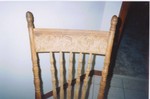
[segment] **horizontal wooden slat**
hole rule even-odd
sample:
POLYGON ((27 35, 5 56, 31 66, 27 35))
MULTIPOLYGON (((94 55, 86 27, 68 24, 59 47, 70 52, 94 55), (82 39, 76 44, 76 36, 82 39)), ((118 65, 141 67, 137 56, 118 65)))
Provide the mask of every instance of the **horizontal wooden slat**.
POLYGON ((35 28, 34 30, 36 50, 38 52, 47 52, 52 51, 59 52, 57 51, 70 52, 68 51, 77 52, 82 52, 84 53, 89 52, 97 54, 105 54, 106 49, 107 45, 107 41, 109 33, 104 31, 86 30, 81 30, 57 29, 45 29, 35 28))

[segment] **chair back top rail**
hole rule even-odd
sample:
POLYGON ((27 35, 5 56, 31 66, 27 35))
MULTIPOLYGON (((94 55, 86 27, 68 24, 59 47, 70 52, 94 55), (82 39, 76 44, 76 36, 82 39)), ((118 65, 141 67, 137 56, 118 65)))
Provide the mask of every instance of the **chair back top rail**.
POLYGON ((109 36, 109 32, 105 31, 87 30, 82 30, 64 29, 48 29, 38 28, 34 28, 33 30, 35 46, 36 52, 50 52, 48 51, 57 52, 61 51, 66 52, 79 52, 88 53, 101 54, 105 54, 106 49, 107 45, 108 38, 109 36))

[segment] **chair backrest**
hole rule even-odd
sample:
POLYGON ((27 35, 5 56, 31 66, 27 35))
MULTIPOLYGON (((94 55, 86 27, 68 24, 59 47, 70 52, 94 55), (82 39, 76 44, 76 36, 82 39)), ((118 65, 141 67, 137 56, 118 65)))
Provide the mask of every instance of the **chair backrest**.
POLYGON ((103 99, 104 97, 104 92, 106 85, 106 83, 110 61, 111 54, 114 36, 117 22, 117 16, 113 16, 111 22, 111 26, 109 31, 105 31, 85 30, 81 30, 61 29, 53 29, 35 28, 34 25, 34 18, 31 12, 28 11, 26 14, 27 22, 28 22, 28 26, 30 41, 32 57, 33 69, 34 79, 35 91, 35 95, 36 99, 42 99, 41 83, 39 73, 40 72, 38 64, 38 53, 42 52, 43 53, 47 52, 50 54, 51 74, 52 78, 53 94, 54 99, 57 99, 56 80, 55 76, 54 61, 54 57, 53 53, 60 53, 60 95, 61 99, 64 99, 64 80, 63 59, 63 53, 65 52, 69 52, 70 54, 68 72, 68 77, 67 84, 68 82, 67 95, 67 99, 71 99, 71 85, 72 81, 73 59, 73 53, 79 53, 78 65, 77 70, 78 70, 77 74, 76 85, 77 86, 74 92, 74 99, 78 99, 79 93, 79 88, 81 72, 82 60, 84 52, 89 54, 88 65, 85 73, 85 77, 83 83, 82 94, 80 98, 85 99, 85 97, 88 81, 88 76, 90 72, 92 63, 92 55, 97 55, 95 54, 103 55, 105 56, 104 65, 102 72, 102 78, 100 84, 99 94, 98 99, 103 99))

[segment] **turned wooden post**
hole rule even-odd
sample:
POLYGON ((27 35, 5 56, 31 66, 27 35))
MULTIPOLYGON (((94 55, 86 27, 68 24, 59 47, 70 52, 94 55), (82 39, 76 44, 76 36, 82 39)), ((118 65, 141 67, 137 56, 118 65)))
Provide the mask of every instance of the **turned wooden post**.
POLYGON ((106 84, 108 73, 110 62, 111 55, 112 51, 113 44, 115 32, 118 19, 117 16, 113 15, 115 16, 112 17, 110 30, 109 34, 108 43, 106 51, 106 54, 104 62, 104 66, 102 72, 102 78, 101 79, 99 92, 98 99, 104 99, 105 95, 106 84))
POLYGON ((31 51, 32 55, 31 53, 33 68, 34 79, 35 93, 35 98, 38 99, 42 99, 41 94, 41 90, 40 85, 41 87, 40 83, 39 70, 38 63, 38 59, 34 44, 34 39, 33 30, 34 26, 33 22, 34 22, 33 14, 32 13, 28 11, 26 14, 27 24, 28 22, 28 27, 30 42, 31 51))
POLYGON ((82 64, 83 57, 82 52, 80 52, 78 62, 77 73, 76 86, 74 93, 75 93, 74 96, 74 98, 72 99, 78 99, 79 95, 80 83, 81 70, 82 66, 81 68, 82 64))
POLYGON ((92 60, 92 53, 89 54, 88 65, 86 71, 85 79, 84 79, 82 91, 81 99, 85 99, 86 95, 87 88, 89 75, 91 70, 92 60))
POLYGON ((57 99, 57 93, 56 88, 56 84, 55 71, 54 63, 53 52, 50 52, 50 58, 51 70, 50 68, 51 72, 52 81, 53 93, 53 98, 56 99, 57 99))
POLYGON ((63 54, 60 50, 60 98, 63 99, 64 99, 64 73, 63 60, 63 54))
POLYGON ((72 77, 73 67, 73 54, 74 53, 70 52, 69 62, 68 75, 68 84, 67 95, 67 99, 71 99, 71 92, 72 86, 71 85, 72 81, 72 77))

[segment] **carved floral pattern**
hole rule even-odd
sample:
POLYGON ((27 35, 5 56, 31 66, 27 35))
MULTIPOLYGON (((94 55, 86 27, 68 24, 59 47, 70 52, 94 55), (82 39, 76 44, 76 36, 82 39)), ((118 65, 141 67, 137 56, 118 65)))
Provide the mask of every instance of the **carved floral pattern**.
POLYGON ((46 51, 46 52, 53 51, 65 51, 69 52, 67 51, 78 52, 90 52, 100 54, 105 54, 106 49, 107 45, 107 42, 108 36, 103 35, 99 35, 92 33, 87 35, 84 33, 85 34, 80 33, 82 34, 73 34, 69 33, 71 34, 66 33, 68 34, 62 33, 45 33, 47 34, 41 33, 37 33, 39 34, 35 35, 35 40, 36 48, 37 52, 41 52, 46 51))

